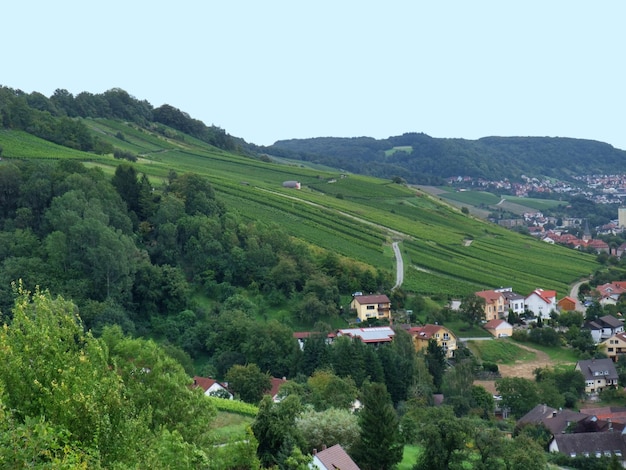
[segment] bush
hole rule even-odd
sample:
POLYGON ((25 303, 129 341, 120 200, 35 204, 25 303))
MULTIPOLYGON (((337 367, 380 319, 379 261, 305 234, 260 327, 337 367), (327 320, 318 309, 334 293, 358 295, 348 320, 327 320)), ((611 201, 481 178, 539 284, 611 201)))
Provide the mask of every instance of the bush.
POLYGON ((529 336, 527 330, 515 330, 512 335, 512 339, 516 341, 523 342, 528 342, 529 340, 529 336))
POLYGON ((483 362, 482 365, 483 369, 488 372, 497 373, 499 372, 499 368, 497 364, 492 362, 483 362))

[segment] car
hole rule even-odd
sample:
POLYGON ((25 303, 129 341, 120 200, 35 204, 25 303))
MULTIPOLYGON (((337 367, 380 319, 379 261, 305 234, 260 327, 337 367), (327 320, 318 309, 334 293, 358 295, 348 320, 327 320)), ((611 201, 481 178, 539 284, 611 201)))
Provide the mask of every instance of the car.
POLYGON ((498 336, 498 338, 505 338, 509 336, 508 334, 504 333, 499 333, 498 336))

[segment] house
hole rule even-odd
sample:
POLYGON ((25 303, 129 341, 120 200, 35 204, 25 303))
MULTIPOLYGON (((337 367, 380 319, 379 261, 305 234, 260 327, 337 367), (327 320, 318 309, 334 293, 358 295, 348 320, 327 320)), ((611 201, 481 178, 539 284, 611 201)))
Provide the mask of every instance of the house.
MULTIPOLYGON (((293 336, 298 342, 300 350, 304 350, 305 344, 307 339, 318 336, 318 337, 323 334, 319 332, 293 332, 293 336)), ((325 340, 326 344, 332 344, 332 339, 336 336, 332 333, 327 335, 325 340)))
POLYGON ((389 299, 386 295, 354 295, 350 305, 350 309, 356 312, 359 321, 366 321, 369 319, 384 319, 391 320, 391 303, 389 299))
POLYGON ((575 311, 576 309, 577 301, 571 297, 567 296, 565 296, 565 297, 558 301, 557 304, 559 311, 575 311))
POLYGON ((541 424, 554 436, 566 433, 600 433, 611 432, 615 430, 620 431, 625 427, 621 424, 615 426, 610 420, 600 420, 597 416, 566 409, 556 409, 543 404, 536 406, 516 422, 518 428, 528 424, 541 424))
POLYGON ((626 426, 626 407, 606 406, 608 407, 590 408, 581 408, 579 412, 583 413, 596 416, 598 417, 596 418, 621 424, 626 426))
POLYGON ((270 377, 271 384, 271 388, 265 391, 263 395, 270 395, 273 401, 273 402, 277 403, 281 401, 283 397, 280 396, 280 388, 283 384, 287 382, 286 377, 280 378, 270 377))
POLYGON ((215 396, 225 398, 232 400, 234 395, 228 390, 226 385, 219 382, 214 379, 196 376, 193 376, 193 388, 200 388, 204 391, 204 395, 209 396, 215 396))
POLYGON ((337 330, 336 337, 345 336, 360 339, 363 343, 379 345, 377 344, 388 343, 392 341, 395 335, 395 331, 390 327, 371 327, 367 328, 363 328, 341 329, 337 330))
POLYGON ((600 345, 603 351, 613 362, 617 362, 620 355, 626 354, 626 333, 622 331, 613 335, 607 339, 601 342, 600 345))
POLYGON ((360 470, 359 468, 345 451, 339 444, 333 446, 328 448, 323 447, 321 451, 313 450, 313 461, 310 465, 310 469, 329 470, 360 470))
POLYGON ((583 375, 585 379, 585 392, 589 394, 601 392, 605 387, 616 387, 618 384, 618 375, 612 360, 607 358, 602 359, 595 359, 578 361, 574 370, 579 370, 583 375))
POLYGON ((535 317, 540 317, 543 319, 549 319, 552 311, 557 311, 556 295, 556 291, 552 290, 546 290, 538 288, 526 297, 525 302, 525 309, 533 313, 535 317))
POLYGON ((605 315, 595 320, 586 322, 584 328, 590 330, 593 341, 597 344, 607 339, 616 334, 624 331, 624 326, 622 321, 610 315, 605 315))
POLYGON ((446 327, 439 325, 428 324, 423 326, 409 328, 407 331, 411 335, 416 351, 420 351, 426 348, 430 339, 435 339, 439 347, 443 348, 446 357, 450 358, 454 357, 458 342, 457 337, 446 327))
POLYGON ((484 328, 492 334, 496 338, 508 337, 512 336, 513 332, 513 326, 506 321, 501 319, 495 319, 491 320, 484 325, 484 328))
POLYGON ((496 292, 500 292, 504 297, 505 301, 504 308, 504 312, 513 311, 514 314, 519 315, 523 314, 525 309, 525 297, 520 294, 514 292, 510 286, 505 288, 495 289, 496 292))
POLYGON ((494 290, 485 290, 474 293, 475 295, 484 299, 485 300, 484 313, 484 319, 487 321, 504 316, 505 312, 505 298, 501 293, 494 290))
POLYGON ((616 281, 600 285, 595 288, 595 292, 599 298, 599 303, 602 305, 617 304, 619 298, 622 293, 626 292, 626 281, 616 281))
POLYGON ((596 458, 605 457, 610 458, 616 456, 621 465, 625 465, 624 457, 626 453, 625 437, 622 432, 593 432, 589 433, 558 434, 554 436, 549 445, 549 452, 559 452, 570 457, 583 457, 596 458))

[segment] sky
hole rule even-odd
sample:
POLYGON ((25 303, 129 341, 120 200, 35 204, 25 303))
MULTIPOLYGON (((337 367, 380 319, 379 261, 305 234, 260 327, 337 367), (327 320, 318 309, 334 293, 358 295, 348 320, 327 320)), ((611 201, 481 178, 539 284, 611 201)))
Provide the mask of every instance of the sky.
POLYGON ((626 2, 620 0, 593 2, 575 0, 509 1, 335 0, 297 1, 131 0, 121 1, 19 0, 2 5, 2 45, 0 49, 0 85, 51 96, 56 89, 97 94, 118 87, 156 107, 167 103, 210 125, 217 125, 232 135, 262 146, 290 138, 367 136, 382 139, 408 132, 423 132, 433 137, 475 139, 487 136, 554 136, 598 140, 626 150, 626 27, 626 2))

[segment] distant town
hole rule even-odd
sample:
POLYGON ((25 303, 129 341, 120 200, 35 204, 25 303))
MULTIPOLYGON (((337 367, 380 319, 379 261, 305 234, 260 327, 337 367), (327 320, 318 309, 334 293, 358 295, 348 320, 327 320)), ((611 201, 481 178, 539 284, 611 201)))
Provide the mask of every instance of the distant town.
POLYGON ((614 205, 616 218, 605 224, 590 227, 588 221, 583 217, 559 217, 548 215, 542 211, 528 211, 517 217, 490 217, 491 221, 507 228, 528 230, 528 233, 549 243, 555 243, 598 253, 605 253, 621 257, 626 250, 626 244, 611 247, 610 244, 600 238, 604 236, 613 236, 623 234, 626 227, 626 174, 616 174, 612 175, 589 175, 575 177, 576 183, 547 178, 541 179, 522 176, 523 182, 512 182, 507 179, 491 181, 480 178, 464 177, 448 178, 447 183, 460 191, 469 190, 480 190, 520 197, 531 197, 549 199, 565 200, 575 197, 583 197, 595 204, 614 205))
POLYGON ((452 186, 462 189, 471 189, 494 190, 495 192, 508 194, 520 197, 528 197, 532 195, 554 198, 554 194, 566 195, 570 197, 575 196, 582 196, 598 204, 624 204, 626 200, 626 174, 616 174, 614 175, 590 175, 574 177, 576 183, 547 178, 541 179, 528 177, 524 175, 521 176, 522 182, 512 182, 507 179, 492 181, 481 178, 464 177, 460 176, 448 178, 447 183, 452 186))

